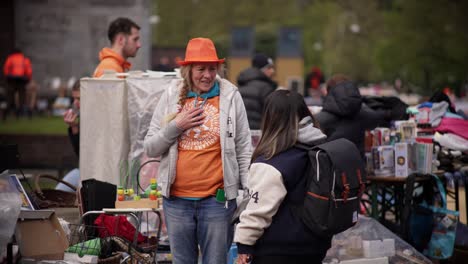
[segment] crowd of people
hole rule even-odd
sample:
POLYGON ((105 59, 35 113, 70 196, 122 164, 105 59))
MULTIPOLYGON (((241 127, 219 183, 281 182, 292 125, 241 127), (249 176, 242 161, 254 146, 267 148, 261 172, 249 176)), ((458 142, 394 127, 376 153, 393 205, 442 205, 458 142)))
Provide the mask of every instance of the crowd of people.
MULTIPOLYGON (((252 59, 251 66, 240 73, 237 79, 237 86, 222 78, 225 60, 218 57, 214 43, 209 38, 193 38, 187 43, 184 60, 179 61, 181 79, 166 88, 156 107, 143 144, 148 157, 161 157, 158 175, 158 184, 161 189, 165 219, 174 263, 197 263, 201 252, 203 263, 227 263, 227 254, 233 241, 237 244, 239 254, 238 263, 321 263, 331 245, 331 237, 320 237, 312 232, 299 220, 289 213, 291 201, 303 200, 306 190, 302 180, 308 160, 307 151, 295 146, 299 143, 311 146, 343 137, 355 143, 364 159, 364 133, 393 119, 400 113, 391 107, 372 108, 366 103, 355 83, 346 75, 336 74, 326 81, 320 69, 314 67, 306 77, 306 97, 286 89, 280 89, 274 80, 275 66, 273 58, 259 52, 252 59), (232 218, 238 209, 236 200, 240 192, 249 197, 248 205, 240 214, 239 223, 233 225, 232 218), (251 130, 262 130, 262 136, 252 154, 251 130), (312 114, 309 106, 319 105, 323 108, 318 114, 312 114)), ((99 54, 100 62, 94 72, 94 77, 100 77, 108 71, 125 72, 131 68, 128 58, 135 57, 141 45, 138 25, 127 18, 118 18, 109 25, 108 35, 110 46, 102 49, 99 54)), ((9 89, 7 114, 14 109, 19 116, 31 110, 25 102, 25 87, 32 77, 31 61, 18 49, 9 57, 4 67, 9 89), (20 98, 15 102, 16 92, 20 98)), ((80 84, 78 80, 72 88, 73 105, 63 116, 74 151, 79 155, 79 134, 80 84)), ((79 172, 74 172, 67 181, 79 183, 79 172)), ((165 60, 158 65, 159 70, 170 71, 165 60)))
POLYGON ((275 69, 273 60, 264 54, 254 55, 251 66, 240 74, 238 80, 239 88, 219 76, 225 59, 219 59, 212 40, 204 38, 194 38, 188 42, 184 61, 180 62, 182 79, 174 83, 164 91, 154 111, 152 120, 144 142, 146 154, 151 157, 161 157, 158 178, 163 198, 163 205, 171 249, 174 263, 197 263, 200 250, 203 263, 226 263, 227 253, 233 240, 237 243, 239 256, 237 263, 321 263, 331 245, 331 237, 324 238, 313 233, 299 220, 288 213, 290 201, 298 201, 305 196, 304 173, 309 158, 306 150, 295 147, 299 142, 311 146, 341 137, 347 138, 356 144, 364 157, 364 130, 377 127, 386 117, 387 111, 375 111, 366 106, 355 84, 345 75, 334 75, 327 83, 327 95, 324 99, 322 112, 314 116, 300 93, 279 88, 273 78, 275 69), (245 209, 240 212, 239 222, 235 227, 231 222, 237 208, 236 198, 240 189, 250 198, 245 209), (250 129, 261 129, 262 135, 259 144, 251 154, 250 129), (292 234, 286 237, 283 231, 286 227, 292 234))

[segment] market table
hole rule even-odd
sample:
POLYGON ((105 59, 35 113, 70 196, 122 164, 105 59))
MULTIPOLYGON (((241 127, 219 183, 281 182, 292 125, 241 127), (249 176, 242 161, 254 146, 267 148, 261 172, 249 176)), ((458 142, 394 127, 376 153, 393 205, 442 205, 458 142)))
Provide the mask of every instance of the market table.
MULTIPOLYGON (((162 222, 162 208, 103 208, 102 210, 88 211, 83 214, 80 220, 79 228, 73 232, 72 230, 71 239, 75 242, 84 242, 82 233, 86 230, 91 231, 106 230, 106 225, 97 227, 95 226, 88 226, 84 225, 86 216, 95 215, 100 215, 104 214, 113 216, 122 215, 130 217, 135 227, 133 241, 128 241, 121 238, 115 238, 119 237, 117 228, 124 227, 117 224, 114 228, 115 233, 102 232, 99 237, 118 241, 115 243, 127 245, 128 256, 121 260, 121 264, 129 260, 131 261, 144 262, 148 260, 144 258, 144 254, 151 256, 151 263, 157 263, 158 248, 161 236, 162 222), (146 214, 146 219, 148 219, 148 213, 154 213, 157 217, 157 229, 152 231, 156 231, 156 235, 153 241, 149 238, 150 228, 148 223, 146 223, 146 232, 148 237, 144 243, 138 243, 138 234, 144 231, 145 227, 142 228, 142 220, 143 214, 146 214), (92 227, 91 229, 87 229, 86 227, 92 227)), ((86 237, 87 240, 90 237, 86 237)))
MULTIPOLYGON (((414 173, 407 177, 383 176, 375 176, 371 175, 367 177, 367 183, 368 187, 366 191, 368 198, 362 200, 368 215, 378 220, 388 228, 402 237, 405 238, 408 230, 406 219, 410 212, 412 201, 405 196, 406 193, 413 193, 415 189, 426 184, 431 184, 431 178, 430 174, 414 173), (408 183, 411 178, 414 178, 414 185, 408 184, 408 183)), ((435 174, 443 178, 443 172, 438 171, 435 174)), ((457 190, 455 195, 456 203, 458 203, 458 199, 457 190)))

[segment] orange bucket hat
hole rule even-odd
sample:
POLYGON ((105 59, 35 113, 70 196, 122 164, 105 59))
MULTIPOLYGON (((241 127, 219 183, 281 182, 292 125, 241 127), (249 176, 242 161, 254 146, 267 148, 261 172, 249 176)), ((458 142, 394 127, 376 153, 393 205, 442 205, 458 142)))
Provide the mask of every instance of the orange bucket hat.
POLYGON ((223 63, 226 59, 219 59, 217 55, 216 49, 211 39, 205 38, 192 38, 188 43, 186 49, 185 60, 179 62, 179 65, 186 65, 197 62, 212 62, 223 63))

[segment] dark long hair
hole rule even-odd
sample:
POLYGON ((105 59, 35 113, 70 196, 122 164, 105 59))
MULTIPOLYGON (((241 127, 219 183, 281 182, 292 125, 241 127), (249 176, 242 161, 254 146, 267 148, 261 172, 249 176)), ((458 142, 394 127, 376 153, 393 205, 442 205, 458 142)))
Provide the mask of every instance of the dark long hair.
POLYGON ((316 123, 303 98, 299 93, 287 90, 276 90, 267 97, 263 111, 261 126, 262 135, 259 143, 253 153, 252 161, 262 155, 265 159, 269 159, 275 155, 290 148, 296 144, 298 136, 299 125, 299 121, 305 117, 310 116, 314 124, 316 123))

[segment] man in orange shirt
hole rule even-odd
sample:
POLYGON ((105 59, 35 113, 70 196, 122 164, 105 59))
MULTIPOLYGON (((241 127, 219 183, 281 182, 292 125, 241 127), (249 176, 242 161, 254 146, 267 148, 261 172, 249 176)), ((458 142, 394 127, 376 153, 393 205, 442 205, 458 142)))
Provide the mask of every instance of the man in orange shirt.
POLYGON ((4 65, 3 72, 7 82, 7 108, 4 113, 3 118, 5 120, 8 114, 11 109, 16 109, 16 115, 18 118, 20 114, 31 113, 26 104, 26 86, 32 78, 32 67, 30 59, 23 54, 21 50, 15 48, 13 51, 7 58, 4 65), (19 97, 18 105, 15 104, 15 93, 18 92, 19 97))
POLYGON ((126 60, 130 57, 135 57, 139 48, 141 47, 140 37, 139 33, 140 27, 133 21, 127 18, 118 18, 110 24, 108 31, 108 37, 112 47, 105 47, 99 52, 100 63, 94 71, 94 77, 98 77, 102 76, 105 70, 111 70, 120 73, 128 71, 132 65, 126 60))

